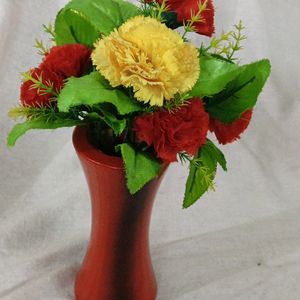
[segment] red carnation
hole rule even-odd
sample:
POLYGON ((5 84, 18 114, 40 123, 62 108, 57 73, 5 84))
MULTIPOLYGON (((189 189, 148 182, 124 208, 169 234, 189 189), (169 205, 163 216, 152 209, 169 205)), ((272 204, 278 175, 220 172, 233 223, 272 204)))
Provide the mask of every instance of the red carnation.
POLYGON ((83 75, 91 66, 91 58, 90 60, 91 51, 87 46, 79 44, 69 44, 71 45, 58 46, 52 47, 39 67, 33 70, 31 74, 33 78, 38 80, 41 78, 44 85, 49 86, 53 86, 54 93, 46 93, 45 88, 33 88, 34 83, 31 79, 23 83, 21 87, 21 102, 23 105, 27 105, 35 107, 44 106, 49 106, 56 94, 60 92, 64 84, 64 79, 72 76, 77 77, 83 75))
MULTIPOLYGON (((191 19, 191 11, 195 14, 199 11, 199 0, 182 1, 180 0, 171 0, 167 2, 171 9, 177 12, 177 20, 182 23, 187 20, 191 19)), ((194 25, 197 33, 211 37, 214 32, 214 8, 212 0, 208 0, 206 10, 203 11, 201 15, 203 19, 203 22, 199 22, 194 25)), ((201 3, 204 3, 204 0, 202 0, 201 3)))
POLYGON ((195 155, 199 148, 205 143, 208 130, 209 116, 205 111, 201 100, 194 98, 187 105, 183 106, 175 112, 161 111, 137 117, 134 122, 134 131, 136 132, 138 140, 146 142, 149 146, 153 145, 158 157, 165 161, 172 162, 177 161, 177 153, 185 151, 192 156, 195 155))
POLYGON ((91 50, 87 46, 79 44, 69 44, 61 46, 55 46, 51 48, 49 53, 45 56, 44 60, 41 65, 42 69, 45 67, 61 75, 66 78, 73 76, 78 77, 84 74, 91 66, 91 59, 90 61, 91 50))
MULTIPOLYGON (((182 24, 187 21, 191 20, 191 13, 196 14, 199 10, 199 1, 203 4, 205 0, 172 0, 168 0, 167 3, 169 10, 177 13, 177 19, 178 23, 182 24)), ((214 26, 214 8, 212 0, 208 0, 206 10, 203 11, 201 15, 203 19, 203 22, 199 22, 194 25, 197 33, 211 37, 213 34, 215 29, 214 26)), ((163 0, 154 0, 161 4, 163 0)), ((151 0, 146 0, 147 3, 154 2, 151 0)))
POLYGON ((21 93, 20 97, 22 105, 26 106, 26 105, 34 107, 46 106, 50 106, 52 101, 55 96, 54 93, 59 93, 63 86, 64 82, 62 76, 58 74, 51 71, 44 67, 44 68, 39 67, 31 71, 32 78, 38 80, 42 79, 42 83, 47 87, 52 87, 54 94, 46 92, 45 88, 41 87, 40 88, 34 87, 34 82, 30 80, 25 81, 21 86, 21 93))
POLYGON ((250 122, 252 115, 253 111, 252 109, 243 113, 241 117, 237 120, 230 124, 225 124, 218 120, 211 117, 210 118, 209 128, 211 132, 214 132, 220 144, 225 144, 233 142, 238 139, 239 139, 241 134, 246 130, 250 122))

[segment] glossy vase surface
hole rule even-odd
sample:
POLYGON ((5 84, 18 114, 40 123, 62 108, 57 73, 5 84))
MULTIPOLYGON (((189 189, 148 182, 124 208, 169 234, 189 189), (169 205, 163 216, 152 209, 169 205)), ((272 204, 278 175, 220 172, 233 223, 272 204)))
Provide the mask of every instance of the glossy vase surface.
POLYGON ((149 251, 149 226, 154 199, 166 168, 166 166, 158 178, 150 182, 135 195, 130 195, 127 188, 122 158, 107 155, 98 150, 89 142, 86 128, 76 127, 73 134, 73 143, 84 171, 89 188, 92 205, 92 224, 90 240, 86 255, 75 282, 75 294, 77 300, 155 300, 157 289, 149 251))

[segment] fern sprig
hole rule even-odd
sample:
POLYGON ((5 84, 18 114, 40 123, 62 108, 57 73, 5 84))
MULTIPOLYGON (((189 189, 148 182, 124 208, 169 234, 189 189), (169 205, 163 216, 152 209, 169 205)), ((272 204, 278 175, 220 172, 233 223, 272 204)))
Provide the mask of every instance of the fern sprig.
MULTIPOLYGON (((35 48, 39 49, 38 50, 38 54, 44 56, 49 53, 49 48, 45 46, 42 40, 36 39, 35 42, 35 48)), ((55 45, 55 32, 54 27, 50 21, 48 25, 43 24, 43 28, 44 32, 50 35, 51 36, 51 40, 55 45)))
POLYGON ((165 22, 164 17, 163 19, 163 14, 169 11, 168 0, 163 0, 161 4, 156 2, 147 2, 144 0, 139 0, 141 7, 142 14, 145 16, 149 16, 156 19, 160 22, 165 22))
POLYGON ((242 33, 245 28, 241 20, 240 20, 238 24, 234 25, 236 31, 232 31, 232 34, 233 42, 230 42, 230 46, 231 52, 227 56, 228 59, 233 60, 231 59, 236 60, 233 57, 236 52, 241 50, 244 48, 241 46, 241 42, 247 38, 246 35, 245 35, 242 33))
POLYGON ((51 21, 50 23, 49 21, 48 25, 43 24, 43 28, 45 33, 50 34, 52 42, 53 40, 54 42, 56 37, 54 27, 51 21))
POLYGON ((49 49, 45 46, 42 40, 40 40, 36 39, 35 42, 35 48, 38 49, 38 54, 44 56, 48 53, 49 53, 49 49))
POLYGON ((203 12, 207 10, 208 2, 208 0, 205 0, 202 4, 202 2, 203 1, 199 0, 198 7, 198 11, 196 14, 192 9, 191 12, 191 18, 186 23, 184 20, 183 24, 184 28, 183 39, 186 39, 186 35, 191 32, 196 32, 195 24, 197 23, 201 23, 205 22, 205 19, 203 17, 203 12))
POLYGON ((215 174, 209 171, 211 170, 206 166, 204 166, 200 161, 198 167, 198 168, 202 176, 201 175, 201 180, 203 185, 208 186, 208 190, 215 191, 216 189, 216 185, 214 180, 215 174))
POLYGON ((171 113, 171 112, 175 112, 178 109, 184 105, 186 105, 190 102, 186 101, 191 98, 190 97, 188 93, 180 94, 179 93, 174 96, 174 99, 173 99, 169 101, 165 101, 164 107, 171 113))
POLYGON ((34 107, 27 105, 20 105, 11 109, 8 114, 10 118, 15 120, 19 119, 34 120, 32 121, 40 120, 46 123, 51 123, 57 121, 72 120, 85 122, 88 121, 81 117, 81 111, 75 108, 66 113, 58 111, 56 105, 47 105, 49 106, 38 105, 34 107))
POLYGON ((179 158, 180 161, 182 165, 187 164, 185 163, 189 163, 193 160, 192 159, 186 152, 182 152, 178 154, 179 158))
POLYGON ((188 153, 184 152, 180 152, 178 156, 179 156, 179 161, 180 159, 181 164, 190 163, 192 165, 193 165, 198 168, 201 166, 201 159, 199 158, 195 158, 191 157, 188 153))
POLYGON ((156 4, 155 4, 152 2, 147 2, 144 0, 138 0, 140 4, 140 9, 143 15, 147 17, 147 16, 151 16, 154 9, 156 9, 156 4))
POLYGON ((180 161, 182 165, 188 163, 190 168, 193 167, 195 168, 200 172, 201 176, 201 181, 203 182, 199 183, 204 186, 207 186, 209 190, 215 191, 216 186, 214 180, 215 174, 211 171, 209 167, 204 164, 201 158, 197 157, 191 157, 188 153, 184 152, 180 152, 178 156, 180 161))
POLYGON ((163 13, 167 12, 169 9, 169 7, 167 3, 168 3, 168 0, 163 0, 162 4, 157 3, 156 5, 157 5, 156 19, 160 22, 165 22, 164 18, 162 17, 163 13))
POLYGON ((34 107, 27 105, 23 105, 21 106, 17 106, 13 108, 9 111, 9 117, 10 117, 15 120, 18 119, 23 119, 40 120, 38 119, 50 120, 57 119, 58 113, 55 107, 38 105, 34 107))
POLYGON ((38 94, 40 95, 51 94, 56 97, 58 97, 58 94, 54 89, 53 83, 49 80, 43 80, 42 73, 35 78, 32 75, 32 71, 28 71, 30 72, 25 72, 21 73, 22 77, 23 77, 23 81, 30 81, 32 82, 31 89, 36 89, 38 94))
POLYGON ((234 26, 234 30, 230 31, 226 33, 223 31, 219 37, 212 37, 210 44, 207 48, 202 44, 200 52, 211 52, 213 54, 219 55, 232 62, 238 60, 234 56, 236 52, 242 50, 243 48, 241 44, 247 37, 243 33, 245 28, 241 20, 239 23, 234 26))

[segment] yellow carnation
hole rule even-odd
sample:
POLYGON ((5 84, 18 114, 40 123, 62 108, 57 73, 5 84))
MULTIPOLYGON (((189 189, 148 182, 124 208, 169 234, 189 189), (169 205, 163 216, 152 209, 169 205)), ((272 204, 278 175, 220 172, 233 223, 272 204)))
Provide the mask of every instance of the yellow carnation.
POLYGON ((92 54, 92 60, 97 69, 110 83, 114 87, 122 85, 126 87, 132 87, 137 99, 146 103, 150 102, 150 105, 163 106, 164 99, 169 100, 173 98, 175 94, 189 91, 195 84, 199 76, 200 69, 197 49, 188 43, 185 43, 180 35, 155 19, 148 17, 138 16, 129 20, 105 38, 98 40, 95 44, 95 48, 92 54))

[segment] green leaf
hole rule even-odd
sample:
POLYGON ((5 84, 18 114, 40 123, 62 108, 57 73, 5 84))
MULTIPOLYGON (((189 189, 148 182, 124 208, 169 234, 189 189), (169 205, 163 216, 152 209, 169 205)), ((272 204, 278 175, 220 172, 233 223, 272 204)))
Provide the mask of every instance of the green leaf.
POLYGON ((71 43, 80 43, 92 46, 97 39, 102 34, 107 35, 122 24, 128 19, 141 14, 139 8, 128 2, 121 0, 72 0, 60 11, 56 18, 55 26, 56 40, 57 45, 61 45, 71 43))
POLYGON ((147 183, 159 175, 161 168, 160 162, 156 159, 151 157, 147 154, 143 152, 138 151, 128 144, 122 144, 118 147, 120 147, 123 159, 125 164, 125 168, 127 180, 127 185, 129 190, 131 194, 135 194, 137 192, 147 183))
POLYGON ((263 60, 249 64, 244 66, 240 66, 214 56, 206 55, 200 55, 200 61, 201 69, 199 79, 193 88, 189 93, 190 97, 195 96, 202 98, 206 97, 206 110, 214 117, 225 123, 231 123, 240 117, 242 113, 249 109, 253 108, 257 101, 257 99, 269 76, 270 75, 271 67, 269 60, 263 60))
POLYGON ((100 37, 100 32, 91 24, 89 20, 84 17, 86 16, 81 15, 70 9, 71 10, 62 10, 58 15, 56 19, 55 28, 55 33, 56 31, 55 37, 57 45, 72 44, 78 43, 88 45, 86 46, 93 47, 94 42, 100 37))
POLYGON ((186 185, 185 195, 184 200, 183 207, 187 208, 194 204, 202 195, 210 189, 214 189, 214 180, 216 173, 218 162, 224 170, 227 170, 225 157, 221 151, 208 139, 207 142, 203 147, 201 147, 193 161, 190 165, 190 170, 188 178, 186 185))
POLYGON ((142 106, 135 100, 126 95, 123 91, 115 88, 112 88, 103 76, 101 76, 99 72, 94 72, 90 74, 79 78, 71 77, 66 84, 60 93, 58 99, 58 107, 61 112, 67 112, 70 108, 83 105, 90 106, 102 103, 109 103, 113 104, 121 115, 143 110, 142 106))
POLYGON ((179 23, 178 24, 177 18, 177 14, 176 12, 168 11, 162 13, 162 17, 166 26, 172 29, 175 29, 181 26, 183 25, 179 23))
POLYGON ((99 108, 103 114, 103 115, 98 114, 97 112, 93 112, 86 115, 86 119, 89 120, 95 121, 102 120, 110 127, 111 127, 116 135, 119 135, 125 130, 127 123, 126 119, 119 119, 113 114, 106 110, 99 108))
POLYGON ((215 157, 215 158, 220 165, 224 171, 227 171, 227 163, 224 155, 220 149, 211 141, 208 138, 206 145, 206 146, 211 153, 211 156, 215 157))
POLYGON ((211 98, 206 106, 206 109, 211 116, 225 123, 231 123, 237 119, 246 111, 254 107, 257 101, 257 99, 263 88, 270 74, 271 68, 270 61, 265 59, 239 68, 239 73, 235 79, 228 83, 223 91, 215 95, 211 98))
POLYGON ((116 135, 120 135, 125 130, 127 123, 126 119, 119 119, 115 116, 109 112, 105 111, 102 110, 102 111, 104 115, 101 117, 106 124, 111 127, 116 135))
POLYGON ((200 55, 200 76, 197 82, 193 88, 189 93, 190 96, 196 96, 201 97, 214 95, 220 92, 225 89, 226 85, 234 79, 240 73, 240 69, 238 65, 231 63, 221 59, 210 56, 204 55, 200 55))
POLYGON ((18 139, 28 131, 32 129, 56 129, 62 127, 72 127, 81 124, 82 122, 78 120, 65 119, 53 120, 44 119, 40 118, 41 119, 33 120, 27 120, 26 122, 19 124, 15 125, 11 131, 10 132, 7 139, 7 144, 9 147, 13 147, 18 139))
MULTIPOLYGON (((127 1, 121 0, 112 0, 117 4, 118 8, 120 17, 117 27, 118 27, 128 20, 129 19, 138 15, 142 15, 142 13, 140 9, 135 5, 127 1)), ((101 0, 101 4, 102 2, 102 0, 101 0)))

